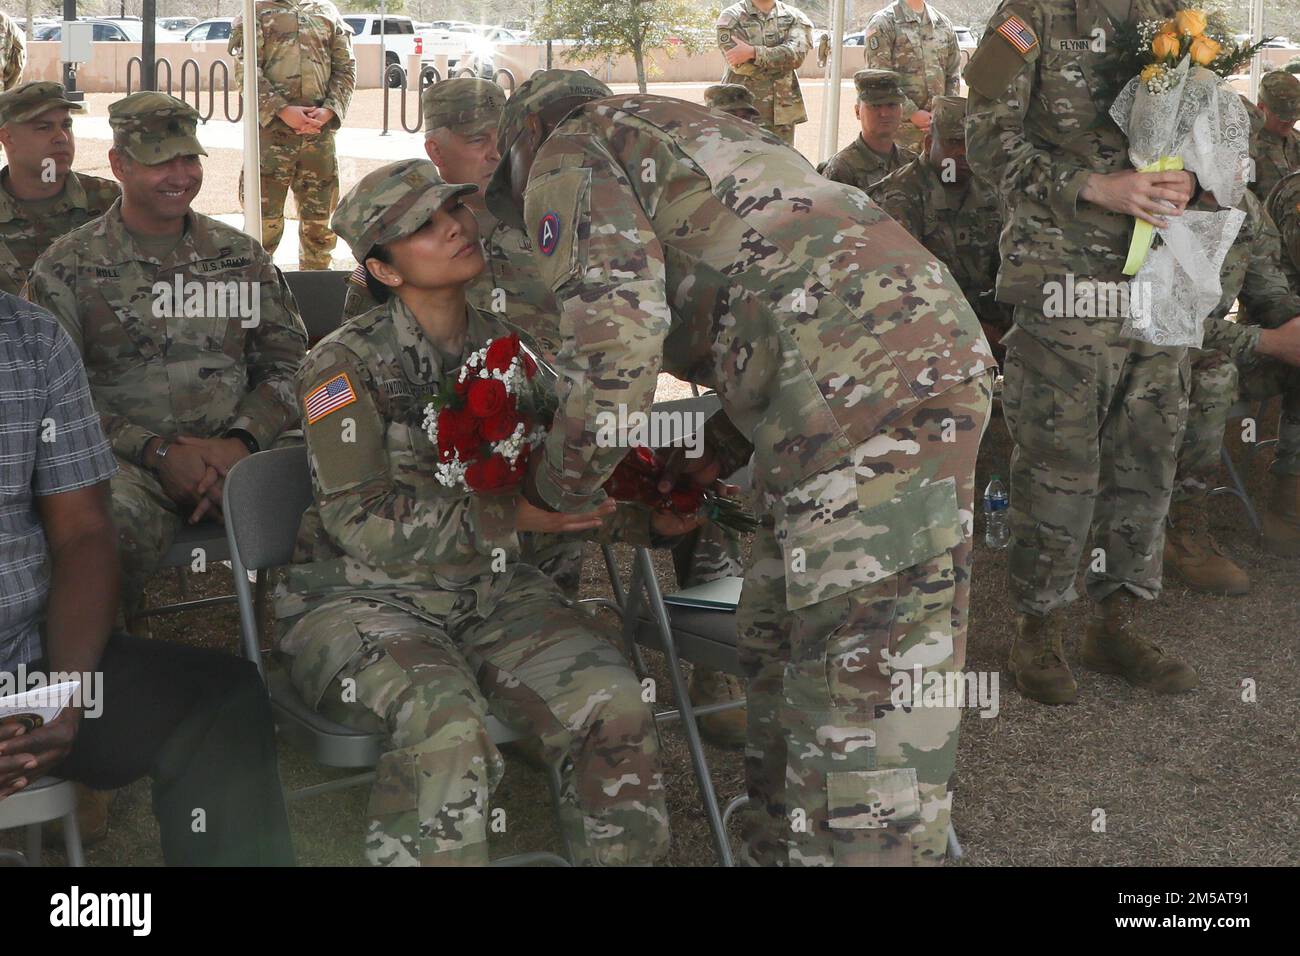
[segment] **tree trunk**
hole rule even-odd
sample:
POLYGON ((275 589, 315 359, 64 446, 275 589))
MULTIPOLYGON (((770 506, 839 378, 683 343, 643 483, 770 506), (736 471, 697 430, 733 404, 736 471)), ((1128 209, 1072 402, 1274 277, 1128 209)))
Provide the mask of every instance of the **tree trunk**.
POLYGON ((647 91, 647 85, 643 41, 638 40, 633 46, 632 52, 635 61, 637 80, 640 93, 645 94, 647 91))

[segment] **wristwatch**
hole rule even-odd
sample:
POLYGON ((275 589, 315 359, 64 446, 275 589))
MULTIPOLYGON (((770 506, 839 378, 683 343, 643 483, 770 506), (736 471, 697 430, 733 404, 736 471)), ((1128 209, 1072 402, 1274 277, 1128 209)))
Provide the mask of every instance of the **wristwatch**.
MULTIPOLYGON (((159 443, 155 448, 153 454, 156 459, 164 459, 167 455, 171 445, 170 441, 159 437, 159 443)), ((151 461, 145 465, 151 472, 158 473, 158 469, 156 461, 151 461)))
POLYGON ((255 454, 260 450, 259 444, 254 436, 250 433, 243 429, 237 428, 233 428, 226 431, 222 436, 224 438, 234 438, 240 441, 248 450, 250 455, 255 454))

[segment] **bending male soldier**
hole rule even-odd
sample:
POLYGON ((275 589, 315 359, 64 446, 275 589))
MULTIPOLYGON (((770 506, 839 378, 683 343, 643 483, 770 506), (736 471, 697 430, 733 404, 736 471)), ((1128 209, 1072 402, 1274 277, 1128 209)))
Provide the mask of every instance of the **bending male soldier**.
POLYGON ((559 410, 547 443, 530 461, 529 494, 542 506, 578 512, 600 504, 602 483, 626 452, 625 442, 599 443, 598 427, 619 409, 649 411, 659 370, 718 390, 725 413, 710 420, 708 450, 686 470, 701 485, 754 454, 756 494, 762 519, 740 603, 741 650, 749 691, 747 858, 754 863, 800 865, 937 863, 945 853, 959 707, 928 705, 898 689, 917 673, 948 673, 963 666, 975 454, 989 414, 989 349, 959 289, 922 248, 859 191, 823 179, 797 154, 744 123, 678 100, 652 95, 618 95, 583 73, 557 70, 537 74, 506 103, 499 142, 504 159, 489 189, 489 208, 525 226, 535 243, 538 272, 560 301, 559 410))
POLYGON ((267 253, 249 235, 190 209, 203 181, 202 149, 195 135, 198 113, 187 103, 162 93, 143 90, 110 104, 108 117, 115 139, 108 159, 124 193, 103 216, 55 241, 32 269, 28 297, 54 314, 83 356, 95 403, 120 467, 112 482, 112 509, 122 551, 124 604, 128 619, 141 602, 144 581, 156 566, 182 524, 220 513, 222 480, 234 462, 272 443, 286 425, 297 420, 292 379, 305 353, 306 335, 293 298, 267 253))
POLYGON ((1000 260, 998 242, 1002 219, 996 198, 988 187, 972 176, 965 154, 965 97, 935 96, 932 101, 931 122, 924 136, 922 155, 868 189, 869 196, 951 270, 994 347, 1011 325, 1011 308, 996 301, 994 292, 1000 260))
POLYGON ((26 83, 0 95, 0 140, 8 164, 0 173, 0 291, 18 294, 36 260, 56 238, 102 215, 120 194, 119 186, 111 181, 72 170, 76 149, 71 112, 84 112, 85 106, 67 99, 62 84, 38 81, 26 83))
POLYGON ((915 153, 894 143, 894 137, 899 126, 904 95, 899 85, 899 76, 891 71, 864 69, 853 74, 858 97, 854 108, 861 127, 861 134, 833 156, 819 171, 831 180, 867 190, 891 173, 917 158, 915 153))
POLYGON ((760 123, 789 145, 794 143, 795 125, 808 121, 797 73, 812 47, 811 22, 802 11, 779 0, 743 0, 724 9, 717 22, 717 42, 728 64, 722 82, 743 85, 753 92, 760 123))

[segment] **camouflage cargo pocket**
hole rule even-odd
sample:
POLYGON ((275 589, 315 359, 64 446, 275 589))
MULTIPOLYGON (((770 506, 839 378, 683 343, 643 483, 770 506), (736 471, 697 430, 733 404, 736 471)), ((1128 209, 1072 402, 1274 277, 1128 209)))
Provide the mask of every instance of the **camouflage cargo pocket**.
POLYGON ((828 773, 827 781, 828 826, 833 829, 882 829, 892 825, 917 822, 922 814, 916 768, 905 767, 885 770, 828 773))
POLYGON ((1001 338, 1005 348, 1003 408, 1008 429, 1016 445, 1035 456, 1057 464, 1080 466, 1094 463, 1098 456, 1098 401, 1093 388, 1090 370, 1057 354, 1048 344, 1017 326, 1001 338))

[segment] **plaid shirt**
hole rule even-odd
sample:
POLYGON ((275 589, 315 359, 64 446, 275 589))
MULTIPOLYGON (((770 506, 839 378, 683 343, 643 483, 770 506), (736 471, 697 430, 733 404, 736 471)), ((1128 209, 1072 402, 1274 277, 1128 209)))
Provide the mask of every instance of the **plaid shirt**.
POLYGON ((19 664, 28 664, 42 655, 40 632, 49 587, 48 546, 33 498, 80 489, 110 479, 117 467, 93 405, 83 365, 71 340, 48 312, 7 293, 0 293, 0 672, 13 672, 19 664))

